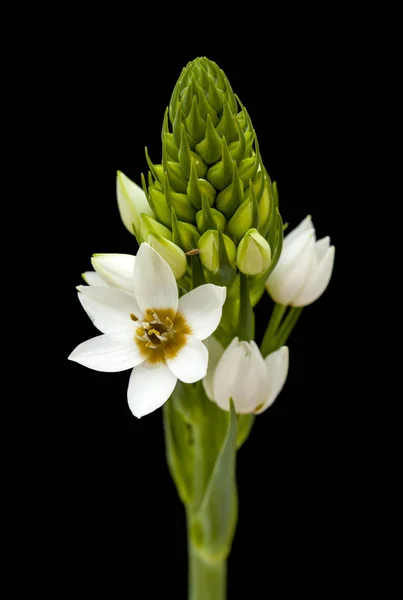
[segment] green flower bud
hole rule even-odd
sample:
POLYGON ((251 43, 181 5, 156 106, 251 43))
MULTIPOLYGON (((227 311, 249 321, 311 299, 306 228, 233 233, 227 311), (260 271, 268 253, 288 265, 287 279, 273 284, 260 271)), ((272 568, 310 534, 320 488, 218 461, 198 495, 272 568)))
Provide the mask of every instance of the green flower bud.
POLYGON ((143 241, 148 242, 149 236, 152 235, 163 237, 171 241, 172 241, 172 234, 171 230, 160 223, 155 219, 143 213, 141 216, 141 233, 143 241))
POLYGON ((255 191, 250 181, 250 195, 248 199, 244 200, 230 220, 228 226, 228 230, 232 237, 237 243, 243 237, 247 230, 258 227, 258 208, 255 191))
POLYGON ((269 245, 266 240, 262 237, 256 229, 250 229, 245 234, 239 244, 237 249, 236 260, 238 268, 241 272, 247 275, 259 275, 265 272, 269 268, 271 261, 271 250, 269 245))
MULTIPOLYGON (((208 271, 214 272, 218 271, 220 267, 219 252, 219 231, 210 229, 203 234, 199 240, 198 246, 200 250, 200 258, 203 265, 208 271)), ((235 264, 236 252, 235 243, 227 236, 222 233, 228 258, 231 264, 235 264)))
POLYGON ((117 175, 117 196, 119 212, 124 225, 130 233, 135 235, 139 243, 141 243, 141 223, 140 216, 142 213, 154 217, 154 213, 150 206, 145 193, 139 186, 132 181, 122 172, 118 170, 117 175))
POLYGON ((174 243, 158 235, 150 235, 148 241, 149 245, 162 256, 167 263, 168 263, 172 270, 176 279, 180 279, 185 274, 187 265, 186 255, 181 248, 174 243))
POLYGON ((196 213, 196 221, 197 227, 200 233, 203 234, 210 229, 216 229, 219 231, 224 231, 226 224, 226 220, 224 216, 217 210, 213 208, 210 208, 211 221, 207 221, 205 213, 202 209, 196 213))
POLYGON ((175 212, 172 208, 172 228, 173 242, 178 245, 186 252, 188 252, 197 248, 200 236, 199 232, 194 225, 180 221, 178 221, 175 212))
POLYGON ((169 227, 171 223, 171 216, 170 207, 167 202, 165 196, 164 191, 160 189, 159 190, 160 186, 152 185, 154 186, 149 186, 148 191, 150 198, 150 202, 157 218, 159 222, 160 222, 166 226, 169 227))

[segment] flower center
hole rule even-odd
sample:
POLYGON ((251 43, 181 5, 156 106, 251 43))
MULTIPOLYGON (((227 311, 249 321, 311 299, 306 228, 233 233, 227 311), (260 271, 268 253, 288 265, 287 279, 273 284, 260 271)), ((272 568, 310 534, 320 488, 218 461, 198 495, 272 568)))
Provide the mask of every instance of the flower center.
MULTIPOLYGON (((186 343, 187 334, 192 334, 191 330, 184 317, 180 312, 175 312, 171 309, 156 309, 148 308, 145 312, 142 323, 140 320, 138 323, 134 339, 141 353, 147 361, 152 364, 163 362, 167 359, 175 357, 180 350, 186 343)), ((134 314, 129 317, 134 321, 139 321, 134 314)))
POLYGON ((145 342, 147 348, 151 348, 153 349, 157 348, 162 344, 167 342, 172 338, 175 333, 174 325, 173 322, 169 316, 165 316, 165 323, 153 309, 146 309, 145 320, 140 327, 137 328, 136 335, 137 340, 145 342))

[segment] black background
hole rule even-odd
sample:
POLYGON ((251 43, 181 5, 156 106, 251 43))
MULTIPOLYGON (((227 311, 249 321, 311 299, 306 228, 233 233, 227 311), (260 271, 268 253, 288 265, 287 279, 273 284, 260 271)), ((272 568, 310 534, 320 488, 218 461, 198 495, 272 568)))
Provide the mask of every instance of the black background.
MULTIPOLYGON (((306 308, 289 340, 290 370, 286 386, 272 407, 257 418, 252 435, 238 455, 240 518, 230 562, 229 598, 256 597, 267 587, 267 571, 288 560, 310 531, 299 502, 309 500, 311 468, 316 461, 324 461, 317 470, 324 475, 333 462, 332 452, 324 459, 317 439, 318 429, 323 440, 330 434, 332 420, 347 416, 339 345, 344 334, 339 317, 341 277, 338 249, 342 244, 339 176, 341 166, 337 150, 342 138, 341 91, 343 73, 337 44, 328 43, 326 29, 292 43, 291 34, 273 41, 269 30, 260 31, 261 47, 247 43, 242 49, 226 43, 214 44, 206 33, 203 43, 161 43, 131 39, 124 24, 119 41, 110 44, 100 31, 85 42, 85 31, 74 32, 59 59, 59 74, 49 98, 58 145, 55 157, 63 206, 57 206, 61 222, 57 267, 63 292, 63 333, 61 342, 54 345, 61 392, 50 409, 53 437, 63 439, 60 461, 56 468, 57 497, 63 501, 54 521, 56 545, 72 549, 59 581, 62 588, 80 586, 91 590, 97 580, 106 586, 116 555, 126 556, 121 565, 122 575, 133 577, 133 594, 115 592, 109 597, 158 598, 162 588, 178 600, 186 597, 186 544, 184 512, 165 465, 161 410, 138 420, 129 411, 126 400, 129 372, 110 374, 91 371, 66 359, 77 344, 98 334, 77 300, 75 286, 81 283, 80 273, 90 268, 90 256, 97 252, 136 253, 136 241, 121 224, 116 204, 115 179, 118 168, 139 184, 141 172, 147 172, 143 146, 147 145, 154 163, 159 161, 162 118, 179 73, 188 61, 203 54, 218 63, 248 110, 258 136, 264 162, 272 179, 278 181, 281 214, 293 229, 308 213, 312 215, 318 238, 329 234, 337 249, 333 278, 326 293, 313 305, 306 308), (293 529, 293 541, 281 529, 288 530, 293 529), (281 533, 273 545, 274 532, 281 533)), ((269 315, 269 301, 265 295, 257 308, 257 339, 262 337, 269 315)), ((326 504, 328 497, 337 493, 330 483, 324 483, 319 497, 311 501, 326 504)), ((119 576, 112 585, 119 586, 119 576)))

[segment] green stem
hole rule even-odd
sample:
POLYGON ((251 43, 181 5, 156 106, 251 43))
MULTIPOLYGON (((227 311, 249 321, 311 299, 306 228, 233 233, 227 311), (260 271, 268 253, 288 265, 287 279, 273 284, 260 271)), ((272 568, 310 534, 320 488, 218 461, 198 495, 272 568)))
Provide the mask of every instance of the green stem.
POLYGON ((239 323, 239 336, 240 340, 251 341, 254 337, 254 313, 250 301, 248 280, 246 275, 240 272, 240 300, 239 323))
POLYGON ((226 596, 226 584, 227 566, 226 561, 208 562, 204 561, 197 549, 195 547, 189 535, 189 523, 188 525, 188 550, 189 570, 188 593, 188 600, 225 600, 226 596))
POLYGON ((303 307, 291 307, 287 316, 280 328, 277 334, 276 344, 277 348, 279 348, 284 345, 296 324, 302 312, 303 307))
POLYGON ((261 344, 260 349, 264 358, 266 356, 275 349, 274 339, 283 317, 288 306, 275 303, 272 314, 261 344))

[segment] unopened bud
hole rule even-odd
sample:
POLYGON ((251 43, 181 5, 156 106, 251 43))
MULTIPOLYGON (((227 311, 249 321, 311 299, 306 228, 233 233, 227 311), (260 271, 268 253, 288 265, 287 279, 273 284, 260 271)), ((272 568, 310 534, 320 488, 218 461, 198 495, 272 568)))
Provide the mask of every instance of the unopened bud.
POLYGON ((187 263, 186 256, 182 249, 174 243, 160 236, 154 235, 150 235, 148 241, 150 246, 161 255, 171 268, 176 279, 180 279, 185 274, 187 263))
POLYGON ((259 275, 268 270, 271 262, 271 250, 267 241, 260 235, 256 229, 250 229, 245 234, 238 246, 236 258, 238 269, 243 273, 247 275, 259 275))
MULTIPOLYGON (((200 250, 200 255, 201 261, 205 268, 211 272, 215 272, 220 268, 219 247, 219 231, 210 229, 203 234, 199 240, 198 246, 200 250)), ((227 236, 220 233, 223 237, 226 251, 230 264, 235 264, 236 249, 232 240, 227 236)))

